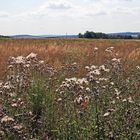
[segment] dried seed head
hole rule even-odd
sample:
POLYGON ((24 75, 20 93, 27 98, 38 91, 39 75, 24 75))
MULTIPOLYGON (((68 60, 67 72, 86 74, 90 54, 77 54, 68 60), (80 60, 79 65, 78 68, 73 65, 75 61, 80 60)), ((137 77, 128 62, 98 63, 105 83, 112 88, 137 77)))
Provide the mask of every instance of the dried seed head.
POLYGON ((37 54, 33 53, 30 53, 26 58, 28 59, 32 59, 37 57, 37 54))
POLYGON ((102 116, 106 117, 110 115, 110 112, 107 112, 102 116))
POLYGON ((5 123, 12 122, 15 120, 13 118, 6 116, 5 116, 1 119, 1 123, 5 123))

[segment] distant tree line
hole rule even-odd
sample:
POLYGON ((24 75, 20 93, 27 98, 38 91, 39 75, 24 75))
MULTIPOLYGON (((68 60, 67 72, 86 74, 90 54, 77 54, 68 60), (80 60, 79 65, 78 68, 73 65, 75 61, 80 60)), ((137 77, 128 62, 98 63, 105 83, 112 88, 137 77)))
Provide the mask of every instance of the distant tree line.
POLYGON ((11 38, 8 36, 0 35, 0 38, 11 38))
POLYGON ((108 38, 108 35, 104 33, 96 33, 91 31, 87 31, 83 34, 79 33, 78 37, 79 35, 79 38, 93 38, 97 39, 101 38, 106 39, 108 38))
POLYGON ((138 39, 140 39, 140 33, 138 36, 138 39))
POLYGON ((140 39, 140 35, 139 33, 138 37, 136 37, 129 35, 123 35, 111 34, 107 34, 100 32, 86 31, 84 34, 80 33, 78 35, 79 38, 86 38, 93 39, 91 38, 96 39, 140 39))

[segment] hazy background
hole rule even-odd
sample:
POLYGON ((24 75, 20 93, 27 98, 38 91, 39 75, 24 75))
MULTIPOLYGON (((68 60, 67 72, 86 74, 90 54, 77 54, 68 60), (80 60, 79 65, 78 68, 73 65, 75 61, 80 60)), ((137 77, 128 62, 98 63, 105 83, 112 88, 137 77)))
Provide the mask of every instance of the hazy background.
POLYGON ((77 34, 80 32, 84 32, 87 30, 98 31, 107 33, 111 32, 136 31, 140 31, 140 0, 0 0, 0 34, 6 35, 19 34, 32 34, 36 35, 47 34, 66 34, 66 32, 69 34, 77 34))

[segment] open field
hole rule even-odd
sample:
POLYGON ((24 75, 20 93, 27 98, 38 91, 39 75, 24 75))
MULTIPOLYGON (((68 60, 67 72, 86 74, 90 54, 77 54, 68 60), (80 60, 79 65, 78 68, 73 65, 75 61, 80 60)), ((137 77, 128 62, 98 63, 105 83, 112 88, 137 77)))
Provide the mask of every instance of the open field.
POLYGON ((81 140, 140 140, 140 40, 105 40, 71 39, 8 39, 6 40, 0 40, 0 140, 81 140))
POLYGON ((93 54, 95 46, 99 49, 96 60, 97 64, 101 64, 104 60, 106 55, 105 50, 106 48, 110 47, 114 47, 115 49, 115 53, 118 54, 117 58, 121 57, 126 58, 131 60, 136 58, 138 54, 137 48, 138 50, 140 47, 140 41, 138 40, 102 40, 74 39, 12 39, 5 40, 4 38, 4 40, 0 40, 0 79, 3 77, 8 59, 11 56, 16 56, 23 55, 23 56, 27 55, 32 52, 37 53, 39 57, 45 61, 47 63, 55 67, 55 68, 59 68, 65 64, 69 64, 75 62, 82 66, 85 66, 93 63, 93 59, 95 58, 94 53, 93 54))

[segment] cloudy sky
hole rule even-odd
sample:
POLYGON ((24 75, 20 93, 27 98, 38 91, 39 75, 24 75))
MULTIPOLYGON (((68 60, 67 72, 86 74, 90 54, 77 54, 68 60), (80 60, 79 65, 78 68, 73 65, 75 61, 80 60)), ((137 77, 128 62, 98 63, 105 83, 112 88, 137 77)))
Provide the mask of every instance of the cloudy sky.
POLYGON ((140 31, 140 0, 0 0, 0 34, 6 35, 19 34, 32 34, 36 35, 51 34, 65 34, 66 32, 69 34, 77 34, 80 32, 85 32, 86 30, 102 32, 112 32, 135 31, 140 31))

